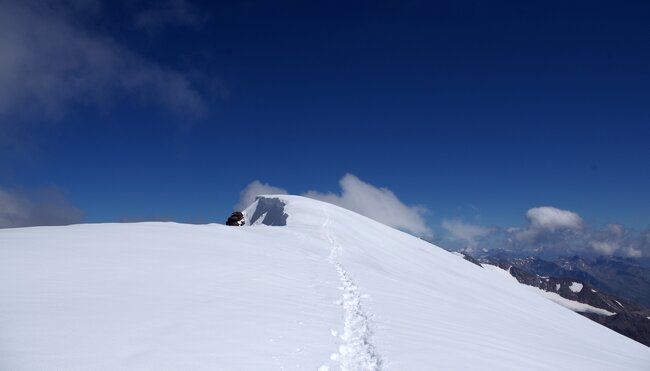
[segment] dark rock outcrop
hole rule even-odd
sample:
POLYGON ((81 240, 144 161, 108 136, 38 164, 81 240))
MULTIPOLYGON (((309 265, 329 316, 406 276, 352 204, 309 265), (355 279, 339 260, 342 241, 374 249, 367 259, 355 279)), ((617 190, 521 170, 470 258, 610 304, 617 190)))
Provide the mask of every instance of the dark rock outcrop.
POLYGON ((236 211, 237 212, 233 212, 231 216, 227 219, 226 224, 226 225, 231 226, 241 226, 245 224, 244 216, 242 212, 236 211))

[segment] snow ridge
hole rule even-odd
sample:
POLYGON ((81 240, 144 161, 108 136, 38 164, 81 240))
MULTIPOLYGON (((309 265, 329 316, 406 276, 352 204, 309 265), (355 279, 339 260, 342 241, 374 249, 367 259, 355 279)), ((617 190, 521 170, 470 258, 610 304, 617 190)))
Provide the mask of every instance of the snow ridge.
POLYGON ((341 303, 344 309, 344 328, 343 333, 340 337, 343 342, 339 347, 338 352, 333 354, 331 358, 340 362, 341 371, 381 371, 381 360, 370 340, 372 334, 369 316, 363 309, 361 302, 362 296, 357 286, 348 272, 339 261, 343 249, 336 240, 329 227, 330 219, 327 209, 327 205, 323 205, 323 211, 326 218, 323 224, 329 243, 333 246, 328 260, 336 267, 342 285, 340 288, 343 292, 343 299, 341 303))

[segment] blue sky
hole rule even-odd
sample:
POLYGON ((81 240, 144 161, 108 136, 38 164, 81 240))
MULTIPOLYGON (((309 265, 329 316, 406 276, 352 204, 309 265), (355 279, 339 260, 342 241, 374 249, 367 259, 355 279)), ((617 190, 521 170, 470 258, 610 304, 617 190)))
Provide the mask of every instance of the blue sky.
POLYGON ((503 232, 510 227, 525 228, 535 223, 526 213, 534 207, 549 206, 579 214, 592 239, 611 223, 642 234, 650 225, 650 103, 650 2, 517 2, 513 1, 375 2, 194 2, 185 0, 120 2, 31 1, 0 2, 0 186, 7 211, 11 208, 27 225, 81 220, 87 222, 164 219, 192 222, 222 221, 240 199, 240 192, 255 179, 300 195, 311 190, 340 193, 339 179, 350 173, 371 186, 388 188, 406 206, 420 205, 429 211, 419 216, 439 238, 450 237, 449 220, 503 232))

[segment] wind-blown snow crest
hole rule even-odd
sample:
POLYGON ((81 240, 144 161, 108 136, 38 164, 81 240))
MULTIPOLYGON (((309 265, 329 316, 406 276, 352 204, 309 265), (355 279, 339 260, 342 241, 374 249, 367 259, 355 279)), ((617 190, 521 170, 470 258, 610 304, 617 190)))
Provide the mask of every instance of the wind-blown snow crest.
POLYGON ((478 267, 424 241, 347 210, 304 197, 272 195, 246 209, 249 218, 259 211, 256 221, 243 227, 162 223, 106 224, 27 228, 0 230, 0 370, 186 370, 448 370, 646 370, 650 360, 650 349, 551 302, 513 280, 478 267), (339 360, 329 359, 334 351, 339 360))
POLYGON ((253 225, 284 226, 288 217, 288 216, 285 212, 285 202, 284 202, 278 198, 266 196, 268 197, 257 197, 254 203, 243 211, 246 224, 253 225))

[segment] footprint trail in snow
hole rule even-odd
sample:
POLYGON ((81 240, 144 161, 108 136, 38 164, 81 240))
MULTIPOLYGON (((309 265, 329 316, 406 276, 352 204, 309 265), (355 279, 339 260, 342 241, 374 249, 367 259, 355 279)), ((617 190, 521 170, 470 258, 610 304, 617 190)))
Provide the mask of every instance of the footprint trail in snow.
POLYGON ((323 209, 326 218, 323 225, 332 248, 330 253, 329 260, 337 270, 341 284, 340 288, 343 292, 343 299, 341 303, 344 310, 344 322, 343 333, 340 337, 343 342, 339 347, 338 352, 331 355, 332 360, 339 361, 341 371, 379 371, 381 367, 381 360, 371 342, 372 332, 370 328, 368 314, 364 311, 361 301, 362 296, 357 286, 348 272, 339 261, 343 249, 336 240, 329 227, 330 221, 326 204, 323 209))

